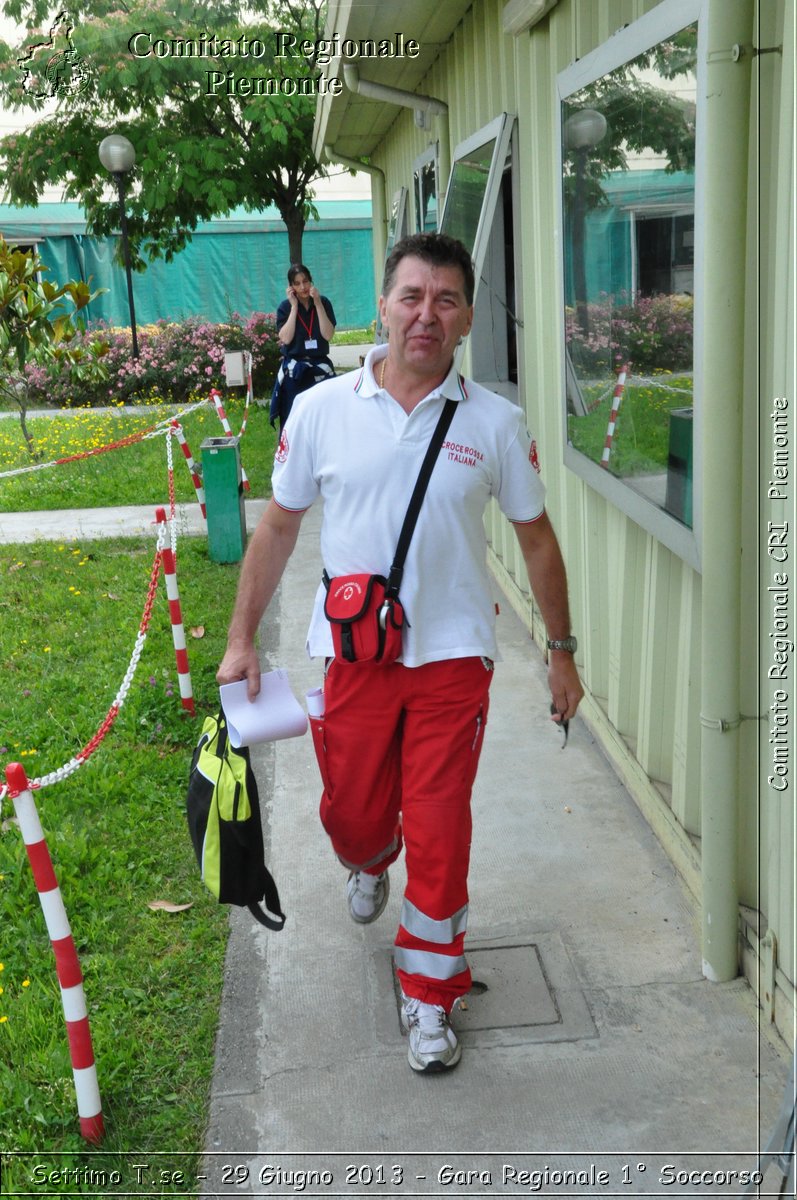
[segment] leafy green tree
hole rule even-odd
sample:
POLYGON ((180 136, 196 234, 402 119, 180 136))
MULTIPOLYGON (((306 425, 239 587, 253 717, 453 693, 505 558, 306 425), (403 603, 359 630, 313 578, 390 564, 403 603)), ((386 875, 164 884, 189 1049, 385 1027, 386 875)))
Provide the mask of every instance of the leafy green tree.
POLYGON ((225 214, 238 205, 254 212, 274 203, 287 227, 291 260, 300 260, 303 228, 313 210, 309 185, 325 172, 312 153, 318 42, 323 20, 321 0, 239 3, 232 0, 180 0, 168 6, 160 0, 76 0, 68 5, 68 18, 54 0, 7 0, 0 6, 7 17, 27 22, 29 32, 21 48, 0 42, 0 99, 6 108, 29 110, 34 121, 24 132, 0 139, 0 185, 13 203, 35 205, 45 185, 63 185, 65 198, 82 202, 92 232, 102 236, 118 228, 118 203, 109 199, 108 176, 98 161, 98 143, 112 131, 128 137, 138 159, 129 179, 128 222, 135 263, 140 270, 144 256, 172 258, 187 243, 198 222, 225 214), (276 35, 283 30, 296 40, 281 43, 276 35), (309 41, 308 54, 297 52, 302 39, 309 41))
MULTIPOLYGON (((693 24, 567 98, 568 110, 593 109, 602 113, 606 121, 606 132, 597 145, 590 148, 583 160, 582 186, 587 207, 599 207, 608 203, 600 183, 609 173, 628 169, 628 153, 652 151, 665 157, 667 173, 695 170, 695 104, 652 82, 656 75, 667 81, 675 81, 694 74, 697 60, 697 27, 693 24), (644 78, 645 71, 652 73, 649 79, 644 78)), ((571 152, 564 160, 565 198, 569 204, 573 202, 576 153, 571 152)))
POLYGON ((44 368, 62 369, 65 365, 80 379, 103 379, 106 375, 101 359, 109 348, 99 337, 86 340, 76 337, 75 315, 100 293, 91 291, 88 283, 71 281, 58 286, 41 277, 47 269, 35 254, 10 247, 0 234, 0 393, 19 407, 22 431, 31 456, 36 459, 34 440, 27 426, 28 388, 26 369, 33 365, 44 368))

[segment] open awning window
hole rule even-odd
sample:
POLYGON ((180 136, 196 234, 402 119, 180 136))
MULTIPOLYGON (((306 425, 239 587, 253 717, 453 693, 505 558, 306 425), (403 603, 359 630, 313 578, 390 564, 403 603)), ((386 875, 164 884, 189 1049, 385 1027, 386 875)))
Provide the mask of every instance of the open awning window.
POLYGON ((478 288, 501 187, 502 177, 510 150, 514 117, 505 113, 458 145, 455 150, 439 231, 461 240, 471 254, 478 288))

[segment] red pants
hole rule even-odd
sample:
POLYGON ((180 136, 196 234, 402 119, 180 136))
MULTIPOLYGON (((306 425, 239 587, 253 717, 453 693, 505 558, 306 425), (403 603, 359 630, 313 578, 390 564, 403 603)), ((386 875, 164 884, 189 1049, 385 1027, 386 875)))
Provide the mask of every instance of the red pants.
POLYGON ((468 908, 467 880, 471 838, 470 798, 485 730, 492 665, 477 657, 433 663, 419 667, 359 665, 333 661, 325 679, 325 719, 313 723, 324 783, 319 815, 339 858, 349 868, 379 875, 406 848, 407 883, 394 951, 398 975, 405 994, 447 1009, 470 988, 471 978, 463 950, 468 908))

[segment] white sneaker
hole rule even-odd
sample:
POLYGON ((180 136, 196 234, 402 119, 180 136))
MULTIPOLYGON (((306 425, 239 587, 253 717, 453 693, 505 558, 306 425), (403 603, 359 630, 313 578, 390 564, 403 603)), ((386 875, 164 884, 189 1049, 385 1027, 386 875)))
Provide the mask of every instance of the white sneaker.
POLYGON ((408 1059, 411 1068, 417 1072, 441 1072, 455 1067, 461 1058, 461 1048, 450 1024, 448 1015, 441 1006, 428 1004, 402 994, 401 1022, 409 1037, 408 1059))
POLYGON ((389 894, 389 873, 385 871, 376 876, 361 872, 351 872, 347 884, 347 898, 349 911, 353 920, 358 923, 371 923, 379 917, 385 908, 389 894))

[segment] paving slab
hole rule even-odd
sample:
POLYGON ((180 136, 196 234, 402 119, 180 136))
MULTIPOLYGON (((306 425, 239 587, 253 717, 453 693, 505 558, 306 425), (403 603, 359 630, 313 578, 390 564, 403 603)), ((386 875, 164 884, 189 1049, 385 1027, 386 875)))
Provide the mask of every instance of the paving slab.
MULTIPOLYGON (((750 1170, 780 1107, 791 1056, 776 1035, 758 1031, 755 996, 743 980, 717 985, 702 978, 699 924, 693 900, 581 719, 573 721, 567 749, 549 720, 544 664, 525 629, 496 590, 501 654, 493 685, 489 725, 475 790, 469 942, 475 978, 488 989, 473 992, 454 1021, 464 1046, 460 1067, 429 1079, 411 1072, 399 1023, 391 955, 403 888, 402 859, 391 868, 392 894, 383 916, 371 926, 356 926, 346 915, 345 872, 333 857, 317 816, 320 785, 309 736, 261 747, 253 757, 261 788, 268 859, 289 917, 283 933, 263 932, 245 912, 233 911, 201 1187, 203 1195, 497 1195, 504 1192, 564 1196, 740 1194, 738 1185, 691 1186, 688 1172, 750 1170)), ((261 632, 263 670, 284 666, 298 697, 321 683, 321 667, 305 658, 305 633, 320 568, 317 513, 312 510, 261 632)))

